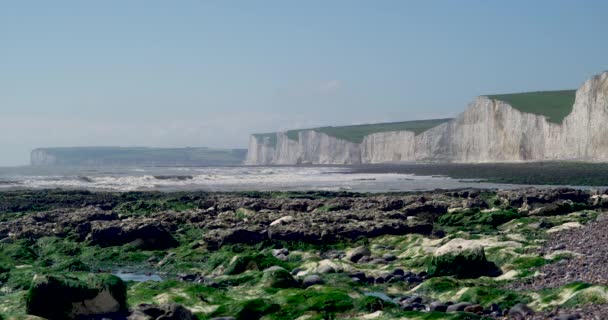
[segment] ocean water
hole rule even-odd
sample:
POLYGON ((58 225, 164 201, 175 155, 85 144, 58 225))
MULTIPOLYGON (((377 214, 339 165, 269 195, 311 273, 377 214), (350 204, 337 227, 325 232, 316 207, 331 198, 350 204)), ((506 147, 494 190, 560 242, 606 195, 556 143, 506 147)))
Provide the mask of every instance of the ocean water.
POLYGON ((192 190, 219 191, 287 191, 310 190, 370 192, 411 191, 466 188, 508 189, 521 188, 523 185, 509 185, 467 180, 458 180, 443 176, 418 176, 410 174, 384 173, 353 173, 349 166, 279 167, 238 166, 232 167, 169 167, 74 168, 32 167, 0 167, 0 190, 17 189, 46 189, 51 188, 74 189, 85 189, 99 191, 169 191, 192 190))

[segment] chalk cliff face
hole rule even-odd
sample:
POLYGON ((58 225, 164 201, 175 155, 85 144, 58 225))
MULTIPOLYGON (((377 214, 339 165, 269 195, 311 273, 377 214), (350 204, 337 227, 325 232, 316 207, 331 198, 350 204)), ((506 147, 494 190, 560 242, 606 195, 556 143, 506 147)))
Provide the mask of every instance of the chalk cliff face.
POLYGON ((443 123, 418 135, 410 131, 397 131, 374 133, 366 136, 360 144, 343 140, 312 130, 300 131, 298 140, 292 140, 282 133, 278 133, 276 146, 251 138, 247 164, 350 164, 407 161, 463 162, 467 163, 560 160, 608 161, 608 84, 608 71, 585 82, 577 92, 572 112, 559 124, 548 122, 544 116, 519 111, 507 103, 482 96, 475 99, 464 112, 451 121, 443 123))

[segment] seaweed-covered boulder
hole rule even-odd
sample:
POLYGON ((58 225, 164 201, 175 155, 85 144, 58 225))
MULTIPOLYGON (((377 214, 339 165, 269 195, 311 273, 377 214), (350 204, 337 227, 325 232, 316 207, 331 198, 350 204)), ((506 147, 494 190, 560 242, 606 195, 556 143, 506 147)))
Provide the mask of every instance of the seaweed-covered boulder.
POLYGON ((164 305, 141 304, 136 307, 128 318, 128 320, 175 320, 195 320, 197 319, 192 312, 179 304, 172 303, 164 305))
POLYGON ((26 309, 27 313, 52 320, 57 319, 72 319, 84 316, 111 314, 126 311, 126 286, 120 278, 107 274, 94 275, 90 274, 84 277, 52 275, 35 275, 26 298, 26 309))
POLYGON ((291 273, 283 268, 279 267, 272 267, 264 271, 264 274, 262 280, 262 282, 265 286, 273 288, 289 288, 298 287, 299 285, 298 281, 295 280, 291 273))
POLYGON ((454 239, 441 247, 436 251, 434 256, 428 269, 428 273, 430 277, 441 276, 454 276, 457 278, 476 278, 482 276, 489 276, 494 277, 500 275, 501 271, 494 263, 487 260, 482 246, 474 242, 461 239, 454 239))

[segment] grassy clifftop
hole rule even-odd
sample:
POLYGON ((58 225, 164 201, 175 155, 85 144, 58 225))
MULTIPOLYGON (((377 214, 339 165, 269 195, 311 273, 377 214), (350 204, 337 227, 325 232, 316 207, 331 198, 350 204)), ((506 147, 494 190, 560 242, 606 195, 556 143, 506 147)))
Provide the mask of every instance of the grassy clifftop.
MULTIPOLYGON (((417 135, 438 125, 451 120, 449 117, 444 119, 440 119, 420 120, 397 122, 369 124, 342 126, 332 126, 304 129, 290 130, 285 133, 289 139, 298 141, 299 137, 299 133, 303 131, 311 130, 327 134, 329 136, 355 143, 361 143, 367 135, 375 133, 395 131, 412 131, 417 135)), ((271 145, 276 145, 277 140, 276 133, 266 133, 264 134, 253 134, 258 139, 263 139, 268 138, 271 145)))
POLYGON ((503 101, 510 104, 514 108, 523 112, 536 114, 545 116, 549 122, 560 123, 572 110, 575 98, 576 90, 561 90, 559 91, 544 91, 521 93, 506 94, 488 95, 487 98, 503 101))

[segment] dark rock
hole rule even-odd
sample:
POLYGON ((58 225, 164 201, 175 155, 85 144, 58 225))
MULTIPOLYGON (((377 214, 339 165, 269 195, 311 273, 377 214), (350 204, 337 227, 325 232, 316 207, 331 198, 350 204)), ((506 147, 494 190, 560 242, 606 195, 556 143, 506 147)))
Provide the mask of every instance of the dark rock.
POLYGON ((121 246, 126 244, 133 243, 136 247, 146 250, 159 250, 171 248, 177 246, 178 242, 174 239, 169 228, 163 224, 158 222, 146 222, 142 223, 117 221, 103 222, 96 221, 91 224, 91 230, 88 238, 91 245, 98 245, 102 247, 115 246, 121 246))
POLYGON ((170 304, 162 305, 141 304, 136 307, 128 318, 128 320, 196 320, 197 318, 193 315, 191 311, 180 305, 173 303, 170 304))
POLYGON ((559 315, 553 318, 555 320, 578 320, 582 318, 580 314, 562 314, 564 315, 559 315))
POLYGON ((429 311, 446 312, 448 307, 448 305, 444 303, 437 301, 433 301, 435 302, 431 302, 428 307, 429 311))
POLYGON ((356 278, 362 281, 365 281, 367 278, 365 274, 366 273, 360 272, 354 272, 356 273, 351 273, 350 276, 352 278, 356 278))
POLYGON ((369 262, 371 264, 380 265, 384 265, 388 263, 386 260, 380 258, 376 258, 369 262))
POLYGON ((98 315, 121 312, 126 310, 126 286, 121 279, 115 276, 106 274, 91 275, 84 280, 68 276, 43 276, 35 275, 26 298, 26 313, 53 320, 58 319, 69 319, 81 316, 98 315), (89 300, 87 304, 82 303, 89 300), (109 298, 105 295, 109 293, 109 298))
POLYGON ((454 276, 457 278, 477 278, 481 276, 490 276, 494 277, 500 275, 501 271, 493 262, 487 261, 483 247, 478 247, 470 249, 446 253, 438 256, 434 256, 428 271, 429 275, 434 277, 439 276, 454 276))
POLYGON ((308 287, 313 285, 322 284, 324 283, 320 276, 318 275, 309 275, 304 278, 302 282, 303 287, 307 288, 308 287))
POLYGON ((405 275, 405 271, 403 269, 399 268, 393 270, 393 275, 399 275, 403 276, 405 275))
POLYGON ((422 283, 423 281, 424 280, 419 277, 415 276, 411 276, 407 278, 406 277, 406 281, 413 284, 422 283))
POLYGON ((382 260, 383 259, 386 261, 393 261, 397 260, 397 257, 393 254, 387 253, 382 256, 382 260))
POLYGON ((446 311, 447 312, 453 312, 464 311, 466 307, 468 307, 472 305, 471 303, 465 302, 459 302, 461 303, 456 303, 452 305, 449 305, 446 311))
POLYGON ((528 316, 534 315, 534 311, 525 304, 521 303, 514 305, 513 307, 508 310, 508 315, 510 318, 521 319, 519 318, 524 318, 528 316))
POLYGON ((418 303, 422 303, 422 297, 418 296, 414 296, 409 298, 406 300, 406 303, 411 303, 409 304, 418 303))
POLYGON ((472 305, 464 308, 464 311, 467 312, 477 314, 482 314, 484 310, 484 308, 480 305, 472 305))
POLYGON ((362 258, 366 256, 370 256, 371 255, 371 251, 367 248, 363 246, 362 246, 355 248, 348 252, 345 258, 345 259, 354 263, 356 263, 362 258))

